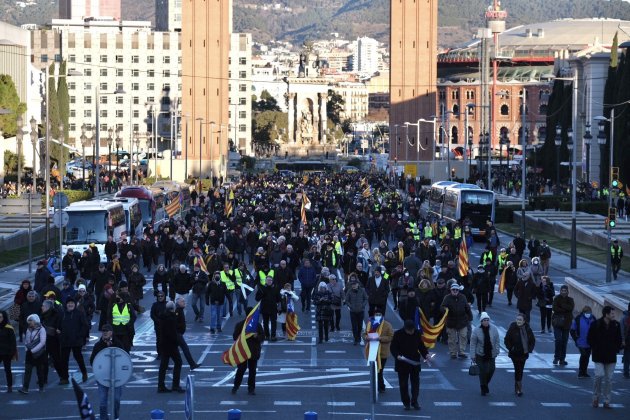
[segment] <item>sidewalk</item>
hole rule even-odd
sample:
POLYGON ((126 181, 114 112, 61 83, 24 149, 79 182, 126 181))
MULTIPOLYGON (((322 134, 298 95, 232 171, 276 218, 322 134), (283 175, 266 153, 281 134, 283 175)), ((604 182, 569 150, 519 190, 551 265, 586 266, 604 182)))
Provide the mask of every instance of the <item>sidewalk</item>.
MULTIPOLYGON (((594 291, 601 293, 608 293, 613 294, 626 301, 630 301, 630 273, 623 271, 618 272, 618 279, 614 280, 610 283, 606 283, 605 265, 582 258, 578 255, 576 269, 570 269, 570 254, 552 247, 551 267, 563 273, 568 277, 571 277, 587 285, 594 291)), ((506 232, 498 230, 498 235, 501 241, 502 246, 507 245, 514 237, 506 232)))

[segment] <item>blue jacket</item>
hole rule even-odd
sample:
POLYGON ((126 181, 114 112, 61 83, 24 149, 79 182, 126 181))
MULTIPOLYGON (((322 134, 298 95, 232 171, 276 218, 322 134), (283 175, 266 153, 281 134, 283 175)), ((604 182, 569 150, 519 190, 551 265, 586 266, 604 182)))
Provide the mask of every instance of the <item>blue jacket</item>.
POLYGON ((316 269, 312 267, 301 267, 298 273, 298 278, 300 282, 302 287, 314 287, 316 282, 316 269))
POLYGON ((570 333, 578 348, 590 348, 587 342, 587 337, 590 326, 594 323, 596 319, 591 315, 590 319, 582 315, 584 314, 579 314, 572 322, 570 330, 570 333))

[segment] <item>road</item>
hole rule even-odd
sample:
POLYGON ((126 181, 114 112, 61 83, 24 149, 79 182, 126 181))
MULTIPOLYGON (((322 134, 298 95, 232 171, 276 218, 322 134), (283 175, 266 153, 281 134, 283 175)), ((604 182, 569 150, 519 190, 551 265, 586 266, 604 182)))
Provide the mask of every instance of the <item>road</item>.
MULTIPOLYGON (((321 419, 367 419, 374 412, 374 418, 392 419, 421 418, 465 418, 476 412, 487 418, 587 419, 594 418, 625 418, 630 404, 630 381, 622 379, 620 362, 615 373, 613 409, 605 413, 590 407, 592 380, 577 379, 578 352, 570 341, 567 367, 553 366, 553 335, 539 333, 539 316, 536 310, 532 311, 532 324, 537 340, 536 349, 527 362, 523 386, 524 396, 519 398, 514 395, 513 370, 504 348, 497 360, 497 370, 490 386, 491 393, 485 397, 480 396, 478 378, 467 376, 469 360, 450 360, 445 344, 438 344, 434 351, 436 355, 432 366, 423 365, 421 377, 420 411, 405 412, 399 398, 397 377, 393 369, 393 360, 388 360, 384 373, 387 390, 373 407, 369 398, 369 374, 361 347, 352 345, 349 316, 345 311, 342 316, 342 332, 331 333, 329 342, 317 346, 314 313, 298 313, 301 330, 295 342, 280 341, 264 344, 257 377, 256 396, 249 396, 243 386, 235 396, 230 393, 235 370, 222 364, 220 356, 232 343, 231 333, 240 316, 224 320, 223 334, 210 335, 208 325, 190 322, 195 317, 189 309, 187 339, 194 357, 204 365, 195 371, 196 390, 195 409, 198 419, 226 418, 228 409, 237 408, 243 411, 243 419, 302 419, 304 411, 316 411, 321 419)), ((134 377, 123 391, 122 418, 148 418, 151 410, 159 408, 165 411, 167 419, 184 419, 184 396, 179 394, 156 394, 158 370, 152 322, 146 313, 139 316, 136 326, 137 332, 132 353, 134 364, 134 377)), ((77 417, 77 407, 71 387, 56 385, 56 375, 51 373, 50 384, 43 395, 32 389, 28 396, 0 393, 0 404, 5 408, 0 414, 0 419, 64 419, 77 417)), ((516 314, 515 306, 507 306, 506 295, 495 295, 494 305, 487 310, 503 336, 505 330, 516 314)), ((95 410, 98 414, 98 393, 92 374, 84 387, 95 410)), ((393 311, 391 301, 385 316, 397 330, 403 322, 393 311)), ((14 364, 16 384, 21 384, 24 355, 20 347, 20 363, 14 364)), ((482 247, 477 243, 471 251, 471 262, 476 263, 482 247)), ((558 288, 562 281, 560 274, 553 269, 550 274, 558 288)), ((149 308, 154 298, 148 292, 142 305, 149 308)), ((79 380, 76 365, 72 360, 71 369, 79 380)), ((183 377, 189 373, 188 364, 184 361, 183 377)), ((91 350, 91 343, 83 352, 87 358, 91 350)), ((97 339, 98 333, 93 332, 92 343, 97 339)), ((22 278, 14 274, 15 282, 22 278)), ((474 311, 476 326, 479 319, 474 311)), ((7 283, 5 275, 0 281, 7 283)))

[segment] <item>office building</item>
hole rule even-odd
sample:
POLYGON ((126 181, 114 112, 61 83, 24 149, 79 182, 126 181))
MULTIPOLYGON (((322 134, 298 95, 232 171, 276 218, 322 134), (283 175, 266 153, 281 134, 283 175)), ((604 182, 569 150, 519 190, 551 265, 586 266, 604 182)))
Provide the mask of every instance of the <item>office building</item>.
POLYGON ((234 148, 242 155, 253 155, 253 148, 251 140, 252 82, 251 74, 252 74, 251 34, 247 33, 231 33, 231 40, 229 62, 229 126, 229 139, 234 148))
POLYGON ((155 31, 181 31, 182 25, 182 0, 155 0, 155 31))
POLYGON ((116 20, 120 21, 122 17, 121 8, 122 0, 59 0, 59 19, 81 19, 89 17, 110 17, 116 20))

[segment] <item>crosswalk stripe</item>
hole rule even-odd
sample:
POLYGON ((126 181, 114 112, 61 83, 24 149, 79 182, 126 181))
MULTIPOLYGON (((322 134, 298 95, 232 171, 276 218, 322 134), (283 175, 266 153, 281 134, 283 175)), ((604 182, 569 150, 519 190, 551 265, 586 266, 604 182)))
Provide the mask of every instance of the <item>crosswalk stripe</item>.
POLYGON ((328 406, 341 407, 353 407, 355 406, 355 402, 348 402, 330 401, 326 403, 328 406))
POLYGON ((277 406, 301 406, 303 402, 299 401, 274 401, 274 405, 277 406))
POLYGON ((547 403, 541 402, 541 405, 545 407, 562 408, 571 407, 571 404, 569 403, 547 403))
POLYGON ((458 407, 462 406, 462 402, 456 401, 450 401, 440 402, 436 401, 435 403, 434 401, 434 405, 440 407, 458 407))

